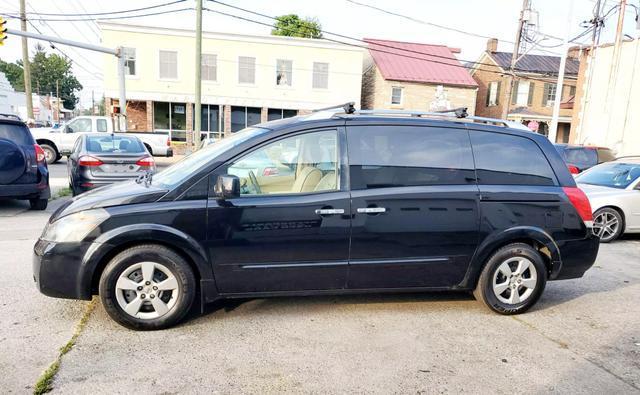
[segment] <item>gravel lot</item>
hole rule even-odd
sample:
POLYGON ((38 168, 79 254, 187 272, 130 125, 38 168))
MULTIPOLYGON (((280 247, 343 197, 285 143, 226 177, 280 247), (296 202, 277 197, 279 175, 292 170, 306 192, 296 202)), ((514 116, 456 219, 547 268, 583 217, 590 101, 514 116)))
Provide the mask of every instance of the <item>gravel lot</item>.
MULTIPOLYGON (((596 266, 582 279, 549 283, 540 303, 526 314, 510 318, 493 314, 466 294, 448 293, 262 299, 213 305, 205 316, 195 316, 181 326, 167 331, 139 333, 124 329, 110 321, 99 302, 73 349, 63 357, 60 370, 54 381, 54 393, 224 393, 328 392, 417 393, 514 393, 558 392, 563 393, 640 393, 640 237, 627 237, 622 241, 602 246, 596 266)), ((57 357, 59 348, 68 341, 89 303, 48 298, 38 293, 31 277, 31 248, 50 214, 60 202, 54 200, 46 213, 30 212, 24 202, 0 202, 0 383, 5 393, 29 393, 43 370, 57 357)))

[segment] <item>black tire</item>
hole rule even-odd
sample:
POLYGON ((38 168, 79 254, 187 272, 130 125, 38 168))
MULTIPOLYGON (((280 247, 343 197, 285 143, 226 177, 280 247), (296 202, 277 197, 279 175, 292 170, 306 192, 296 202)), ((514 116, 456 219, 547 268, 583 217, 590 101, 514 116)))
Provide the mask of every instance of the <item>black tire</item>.
MULTIPOLYGON (((109 316, 121 325, 133 330, 158 330, 170 327, 178 323, 190 310, 195 299, 197 283, 193 271, 185 260, 174 251, 166 247, 153 244, 146 244, 129 248, 116 255, 108 264, 100 277, 99 288, 100 298, 109 316), (161 265, 171 273, 177 281, 178 287, 171 295, 171 299, 176 298, 175 303, 165 314, 155 318, 141 318, 135 317, 124 311, 119 302, 117 292, 124 292, 116 290, 116 284, 121 275, 128 269, 142 262, 153 262, 161 265)), ((136 298, 143 297, 145 290, 136 291, 136 298)), ((145 302, 151 304, 150 295, 145 302)))
POLYGON ((48 199, 36 198, 32 198, 34 199, 29 199, 30 207, 31 210, 39 210, 41 211, 46 209, 48 205, 48 199))
POLYGON ((52 146, 48 144, 39 144, 45 153, 45 157, 47 162, 47 164, 53 164, 57 162, 60 158, 60 157, 56 149, 52 146))
POLYGON ((513 243, 499 249, 489 258, 483 269, 473 294, 477 300, 482 302, 493 311, 506 315, 520 314, 526 311, 534 305, 540 297, 545 287, 547 278, 547 268, 539 252, 528 245, 523 243, 513 243), (536 278, 535 286, 531 287, 531 292, 523 285, 517 281, 517 275, 513 280, 504 275, 499 269, 505 262, 510 266, 509 260, 516 260, 522 257, 531 264, 535 270, 535 277, 532 270, 524 270, 522 278, 526 281, 536 278), (507 288, 498 296, 494 290, 493 284, 494 276, 507 278, 507 281, 515 282, 507 288), (525 300, 514 303, 505 302, 506 296, 510 296, 512 291, 511 286, 515 286, 518 293, 517 301, 521 299, 519 294, 528 295, 525 300))
POLYGON ((598 209, 593 216, 594 220, 594 226, 593 231, 595 235, 599 237, 601 243, 608 243, 613 241, 617 239, 623 233, 624 227, 624 222, 623 218, 621 214, 618 210, 608 207, 598 209), (615 219, 617 227, 615 227, 613 233, 608 233, 603 229, 599 223, 601 218, 606 218, 615 219))

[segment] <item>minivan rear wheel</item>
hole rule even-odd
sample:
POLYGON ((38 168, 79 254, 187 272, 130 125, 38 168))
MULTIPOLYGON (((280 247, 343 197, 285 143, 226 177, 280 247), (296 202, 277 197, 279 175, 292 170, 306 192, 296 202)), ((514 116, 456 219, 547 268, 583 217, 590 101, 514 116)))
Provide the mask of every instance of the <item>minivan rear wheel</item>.
POLYGON ((474 293, 477 300, 481 301, 491 309, 496 312, 507 315, 523 313, 535 304, 541 295, 546 285, 546 267, 540 254, 532 247, 523 243, 513 243, 499 249, 489 258, 481 274, 474 293))
POLYGON ((118 323, 128 328, 138 330, 155 330, 162 329, 175 325, 188 313, 194 301, 196 292, 196 282, 194 274, 187 262, 171 249, 159 245, 149 244, 132 247, 116 255, 109 263, 101 275, 99 286, 100 297, 107 313, 118 323))

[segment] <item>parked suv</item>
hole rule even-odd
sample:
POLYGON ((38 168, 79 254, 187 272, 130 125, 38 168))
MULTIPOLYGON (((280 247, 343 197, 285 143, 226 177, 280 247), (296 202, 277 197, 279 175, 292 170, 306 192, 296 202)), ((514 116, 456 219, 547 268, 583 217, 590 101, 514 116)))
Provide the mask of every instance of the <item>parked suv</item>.
POLYGON ((40 210, 46 209, 50 195, 49 180, 49 174, 43 150, 36 144, 27 126, 16 116, 4 115, 0 114, 0 198, 29 199, 31 209, 40 210))
POLYGON ((34 250, 34 277, 42 294, 86 300, 98 293, 109 315, 123 326, 136 329, 157 329, 172 326, 187 314, 198 294, 202 305, 219 299, 295 295, 447 290, 473 291, 476 298, 501 315, 525 312, 539 299, 547 281, 580 277, 595 261, 600 241, 591 232, 592 213, 586 196, 579 190, 559 154, 544 136, 509 128, 500 120, 495 125, 425 114, 384 116, 363 112, 354 114, 326 111, 255 126, 212 144, 148 179, 121 183, 91 191, 68 202, 53 214, 34 250))
POLYGON ((570 173, 574 174, 578 174, 598 164, 615 160, 615 155, 611 149, 605 147, 587 146, 563 144, 555 144, 556 148, 568 166, 570 173))

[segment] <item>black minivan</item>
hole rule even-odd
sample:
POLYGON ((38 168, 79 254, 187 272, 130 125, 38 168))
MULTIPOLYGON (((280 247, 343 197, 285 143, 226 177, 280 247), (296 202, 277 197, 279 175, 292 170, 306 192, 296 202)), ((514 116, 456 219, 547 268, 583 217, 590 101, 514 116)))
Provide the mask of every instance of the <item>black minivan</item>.
POLYGON ((88 299, 98 293, 109 315, 123 326, 141 330, 167 328, 182 319, 198 297, 202 305, 219 299, 297 295, 448 290, 473 291, 475 296, 498 314, 523 313, 539 299, 547 280, 580 278, 596 259, 599 243, 591 231, 592 215, 588 199, 578 188, 558 152, 544 136, 509 128, 505 122, 470 117, 465 119, 421 114, 322 111, 311 114, 267 123, 245 129, 200 150, 158 174, 93 190, 64 204, 51 217, 35 247, 34 277, 41 292, 54 297, 88 299))

